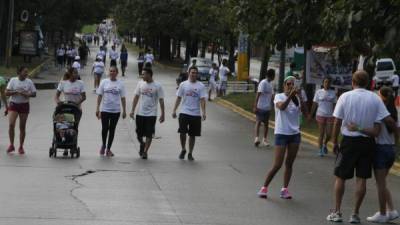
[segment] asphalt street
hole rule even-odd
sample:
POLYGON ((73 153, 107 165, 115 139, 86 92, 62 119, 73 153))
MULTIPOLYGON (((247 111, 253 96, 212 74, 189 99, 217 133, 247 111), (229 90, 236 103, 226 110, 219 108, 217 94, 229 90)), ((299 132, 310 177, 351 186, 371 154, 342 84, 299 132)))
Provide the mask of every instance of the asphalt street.
MULTIPOLYGON (((333 205, 333 156, 319 158, 314 146, 303 143, 294 167, 294 173, 290 188, 294 198, 290 200, 279 199, 279 192, 282 185, 282 170, 275 178, 270 187, 270 195, 267 200, 258 198, 256 193, 262 184, 267 171, 271 166, 273 158, 272 147, 253 148, 253 124, 246 119, 212 102, 207 104, 207 119, 203 124, 202 137, 197 139, 194 155, 196 161, 178 160, 180 150, 179 137, 177 133, 178 121, 172 118, 171 114, 175 97, 175 79, 179 70, 158 67, 154 68, 154 78, 163 85, 166 95, 166 121, 162 124, 157 123, 156 134, 160 138, 154 140, 150 150, 148 160, 141 160, 138 155, 139 146, 134 133, 134 124, 130 119, 120 120, 117 127, 116 136, 112 149, 115 154, 113 158, 100 157, 98 153, 101 142, 101 123, 95 116, 96 95, 92 93, 93 79, 88 65, 81 73, 87 92, 87 100, 82 104, 83 112, 79 130, 79 144, 82 156, 78 159, 62 158, 49 158, 48 153, 52 137, 52 115, 55 105, 53 98, 56 90, 39 90, 36 98, 31 100, 31 112, 29 116, 25 149, 26 155, 6 155, 6 149, 9 143, 7 134, 8 122, 6 117, 0 118, 0 125, 3 129, 0 135, 0 200, 1 204, 0 217, 0 225, 17 225, 21 224, 42 225, 56 224, 61 225, 81 224, 86 225, 179 225, 183 224, 202 225, 291 225, 328 224, 326 217, 333 205)), ((127 77, 120 77, 127 89, 127 109, 129 114, 135 89, 138 80, 136 61, 137 53, 130 52, 127 77)), ((377 211, 378 205, 374 180, 369 180, 367 194, 360 215, 364 224, 368 224, 364 219, 377 211)), ((351 213, 354 181, 349 181, 343 203, 343 213, 346 222, 351 213)), ((400 204, 400 197, 397 193, 400 187, 400 178, 391 176, 389 180, 389 186, 393 192, 395 206, 400 204)), ((97 51, 92 48, 92 59, 97 51)))

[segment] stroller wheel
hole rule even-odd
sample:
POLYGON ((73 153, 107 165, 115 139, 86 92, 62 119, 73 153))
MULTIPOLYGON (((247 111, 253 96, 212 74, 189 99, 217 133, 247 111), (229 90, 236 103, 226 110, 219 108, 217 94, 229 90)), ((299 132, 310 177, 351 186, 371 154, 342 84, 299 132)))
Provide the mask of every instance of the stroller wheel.
POLYGON ((80 147, 78 147, 76 153, 76 157, 79 158, 80 156, 80 147))

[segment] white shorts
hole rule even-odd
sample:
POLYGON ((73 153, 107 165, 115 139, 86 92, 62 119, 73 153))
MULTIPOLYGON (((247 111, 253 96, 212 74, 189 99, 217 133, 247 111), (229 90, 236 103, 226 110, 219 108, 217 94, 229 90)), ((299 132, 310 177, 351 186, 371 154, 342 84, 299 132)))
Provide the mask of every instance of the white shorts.
POLYGON ((208 89, 211 90, 216 90, 217 86, 217 85, 216 81, 209 81, 208 85, 208 89))

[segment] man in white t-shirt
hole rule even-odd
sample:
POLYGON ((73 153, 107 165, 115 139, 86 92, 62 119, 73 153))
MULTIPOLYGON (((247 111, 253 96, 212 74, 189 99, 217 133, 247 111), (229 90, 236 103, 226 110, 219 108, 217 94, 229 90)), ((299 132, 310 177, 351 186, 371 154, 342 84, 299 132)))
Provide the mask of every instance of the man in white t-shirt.
POLYGON ((197 67, 192 67, 189 71, 189 76, 188 80, 181 83, 177 91, 177 98, 174 107, 172 115, 173 119, 177 117, 176 111, 182 100, 182 105, 180 110, 179 119, 179 127, 178 131, 180 134, 180 138, 182 150, 179 156, 180 159, 184 159, 186 152, 186 140, 187 134, 189 137, 189 149, 188 160, 193 161, 194 159, 192 155, 195 143, 195 136, 201 136, 201 121, 206 119, 206 103, 207 91, 205 87, 201 82, 197 81, 197 77, 198 71, 197 67))
POLYGON ((375 150, 375 142, 374 137, 368 136, 363 129, 373 127, 379 124, 382 120, 389 126, 396 130, 396 125, 383 103, 376 94, 370 91, 366 90, 369 82, 369 75, 364 71, 357 71, 353 74, 352 81, 353 90, 345 93, 340 96, 337 102, 333 115, 335 119, 333 130, 333 138, 334 150, 338 155, 336 160, 334 173, 336 178, 334 187, 335 195, 335 210, 327 216, 327 220, 337 222, 342 222, 341 209, 341 204, 344 193, 346 180, 353 178, 355 169, 356 173, 356 196, 353 212, 349 221, 351 223, 360 223, 360 219, 358 215, 360 207, 366 192, 366 180, 371 177, 372 164, 375 150), (355 124, 358 126, 358 131, 349 131, 348 125, 355 124), (339 148, 338 141, 339 131, 343 137, 339 148))
POLYGON ((275 70, 269 69, 267 72, 266 78, 261 81, 258 86, 258 90, 256 96, 253 108, 253 112, 256 114, 255 135, 254 146, 258 147, 260 143, 259 138, 259 131, 262 122, 264 124, 264 128, 263 141, 264 146, 269 146, 269 143, 267 139, 268 134, 268 130, 270 111, 272 107, 272 101, 274 92, 273 87, 271 84, 275 77, 275 70))
POLYGON ((159 101, 161 112, 159 122, 163 123, 165 119, 164 92, 162 86, 157 82, 153 80, 153 71, 149 68, 143 68, 142 75, 143 81, 139 82, 135 90, 135 95, 133 101, 132 109, 130 115, 131 118, 136 120, 136 128, 137 138, 140 144, 140 149, 139 154, 143 159, 147 159, 148 155, 148 151, 151 144, 153 135, 155 132, 155 127, 157 116, 157 104, 159 101), (135 118, 135 109, 140 100, 139 108, 135 118), (147 137, 144 143, 143 137, 147 137))
POLYGON ((151 50, 148 50, 144 57, 144 64, 148 63, 153 64, 154 59, 154 55, 152 54, 151 50))
POLYGON ((113 45, 109 53, 110 61, 110 66, 117 66, 117 61, 119 57, 119 55, 115 47, 115 45, 113 45))
POLYGON ((208 95, 208 99, 209 101, 213 100, 211 98, 212 92, 216 92, 217 88, 217 84, 216 81, 218 77, 218 74, 219 70, 216 63, 212 63, 212 67, 209 72, 210 78, 209 76, 209 80, 208 84, 209 84, 208 90, 209 89, 208 95))
POLYGON ((219 69, 219 77, 220 81, 219 88, 219 96, 224 96, 226 93, 228 78, 228 76, 230 72, 229 68, 227 66, 227 62, 229 62, 225 59, 223 59, 222 64, 219 69))

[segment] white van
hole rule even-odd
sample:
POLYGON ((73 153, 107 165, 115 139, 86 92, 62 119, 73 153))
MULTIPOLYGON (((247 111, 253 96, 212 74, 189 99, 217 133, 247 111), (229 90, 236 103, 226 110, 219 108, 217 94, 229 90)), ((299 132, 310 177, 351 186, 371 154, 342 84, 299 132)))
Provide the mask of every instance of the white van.
POLYGON ((393 76, 394 76, 396 71, 396 67, 393 60, 390 58, 381 58, 376 61, 375 70, 375 74, 373 78, 375 82, 375 88, 379 87, 383 85, 390 85, 392 84, 393 76))

